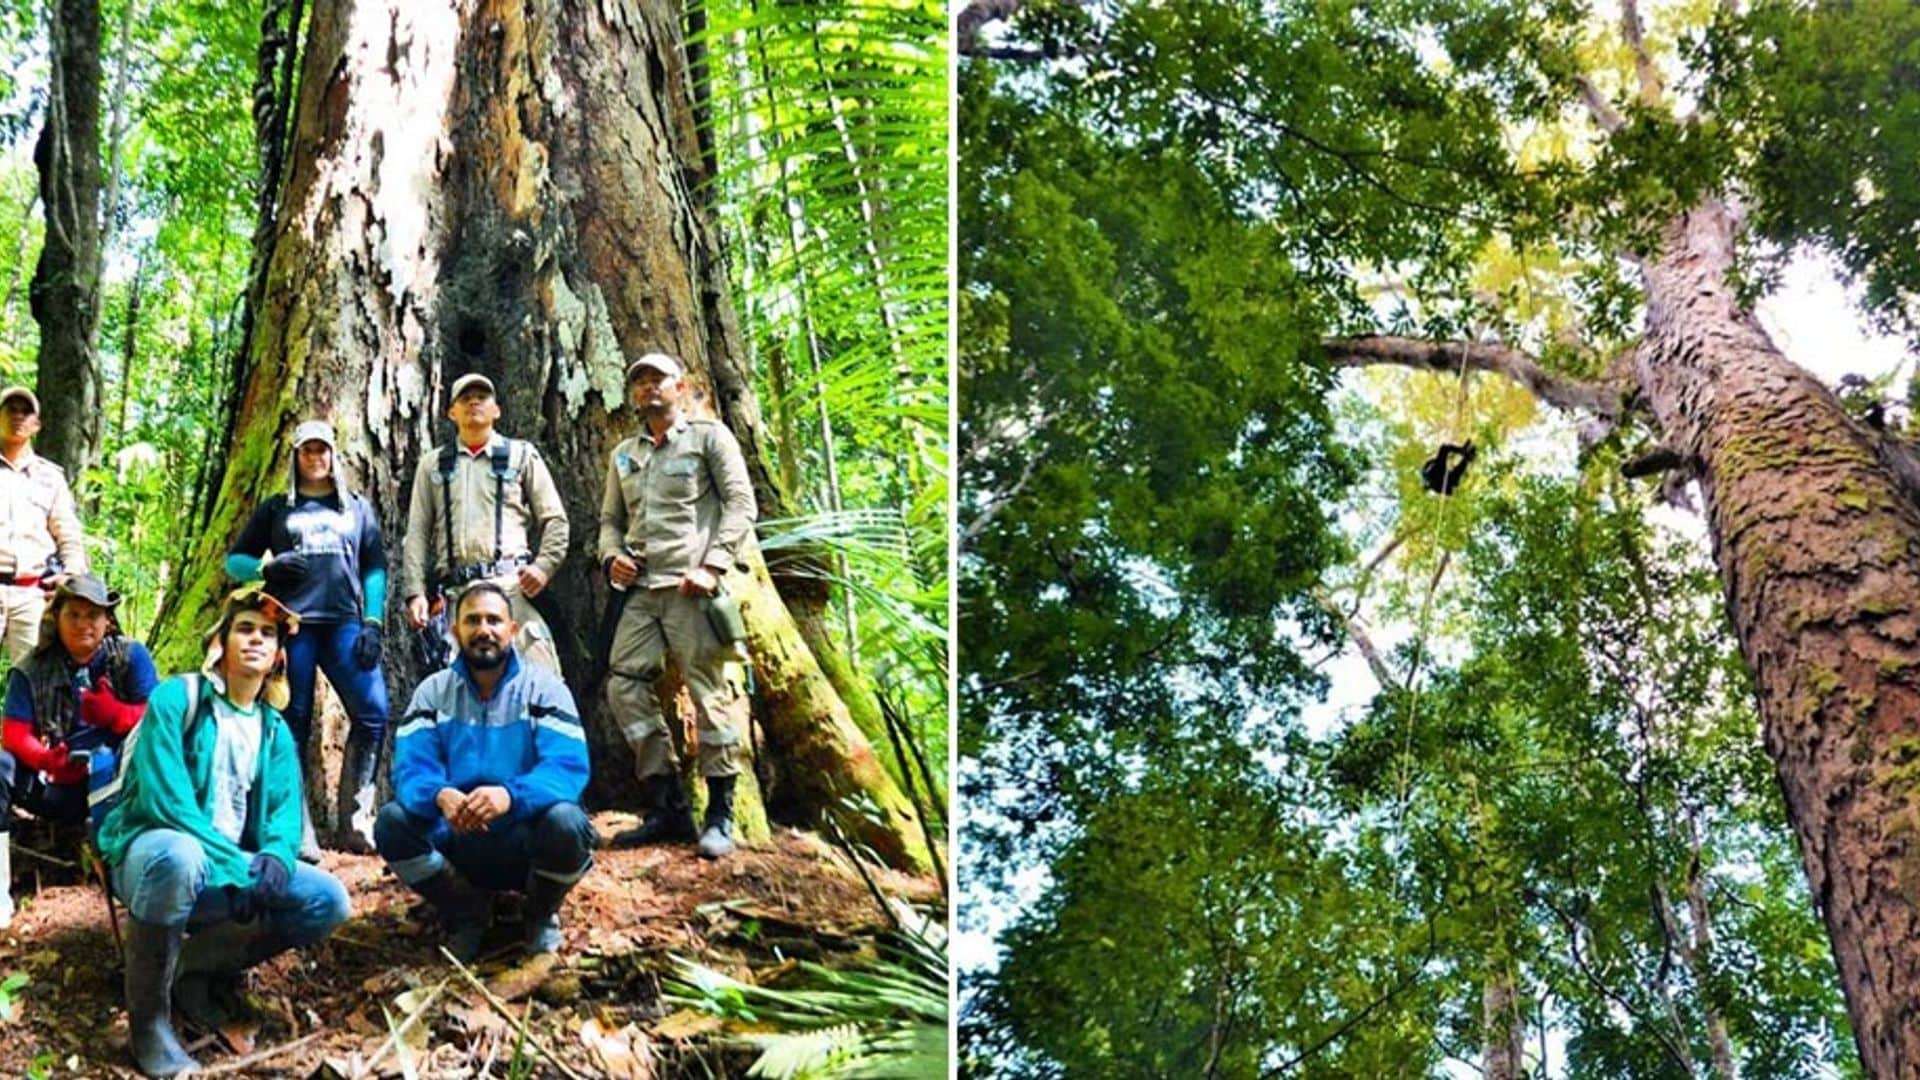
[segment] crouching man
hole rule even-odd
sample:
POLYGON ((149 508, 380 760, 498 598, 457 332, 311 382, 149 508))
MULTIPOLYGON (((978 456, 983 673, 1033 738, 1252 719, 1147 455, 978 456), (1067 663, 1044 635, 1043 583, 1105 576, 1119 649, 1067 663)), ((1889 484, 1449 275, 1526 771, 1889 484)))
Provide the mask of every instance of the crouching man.
POLYGON ((417 688, 394 740, 391 776, 396 798, 382 809, 374 829, 376 849, 396 874, 434 906, 448 930, 448 951, 464 962, 478 956, 491 918, 492 892, 524 891, 524 943, 531 953, 555 952, 562 942, 557 915, 564 897, 591 867, 596 834, 577 802, 590 776, 588 750, 573 698, 561 679, 542 665, 524 662, 512 645, 518 631, 507 592, 488 580, 471 585, 455 599, 451 618, 460 655, 451 666, 426 678, 417 688))
POLYGON ((283 951, 321 941, 347 918, 351 907, 343 885, 326 872, 296 861, 303 816, 298 749, 278 709, 286 703, 285 645, 298 620, 275 599, 254 587, 230 593, 208 642, 203 672, 165 680, 153 693, 145 717, 129 737, 115 805, 102 822, 98 842, 116 893, 128 908, 125 977, 133 1056, 146 1077, 170 1077, 198 1066, 177 1040, 172 1021, 175 1006, 188 1021, 210 1030, 238 1018, 245 1007, 240 985, 248 968, 283 951))

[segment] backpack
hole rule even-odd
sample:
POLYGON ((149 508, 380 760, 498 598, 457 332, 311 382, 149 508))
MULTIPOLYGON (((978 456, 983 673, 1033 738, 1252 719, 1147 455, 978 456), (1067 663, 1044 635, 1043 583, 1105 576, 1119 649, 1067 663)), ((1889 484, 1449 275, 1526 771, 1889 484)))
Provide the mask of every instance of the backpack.
MULTIPOLYGON (((140 736, 142 724, 136 724, 126 737, 118 751, 104 747, 92 748, 89 766, 88 789, 88 823, 90 833, 96 836, 106 817, 119 804, 122 792, 125 763, 130 759, 135 741, 140 736)), ((187 701, 187 719, 183 737, 189 739, 201 721, 202 687, 205 677, 197 672, 181 676, 186 683, 187 701)))

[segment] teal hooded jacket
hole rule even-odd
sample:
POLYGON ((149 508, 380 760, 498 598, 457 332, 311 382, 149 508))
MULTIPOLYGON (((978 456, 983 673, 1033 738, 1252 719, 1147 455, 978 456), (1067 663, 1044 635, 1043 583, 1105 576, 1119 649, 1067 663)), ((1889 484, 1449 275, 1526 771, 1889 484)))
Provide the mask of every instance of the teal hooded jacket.
POLYGON ((250 793, 247 819, 238 845, 214 828, 210 811, 217 727, 211 715, 216 688, 203 674, 170 677, 153 691, 146 714, 126 740, 118 801, 101 823, 97 842, 104 861, 118 868, 135 838, 152 829, 174 829, 199 839, 208 860, 206 887, 248 886, 254 853, 269 853, 294 871, 302 825, 302 781, 297 748, 280 712, 260 702, 261 739, 258 770, 250 793), (189 680, 200 680, 194 716, 188 717, 189 680))

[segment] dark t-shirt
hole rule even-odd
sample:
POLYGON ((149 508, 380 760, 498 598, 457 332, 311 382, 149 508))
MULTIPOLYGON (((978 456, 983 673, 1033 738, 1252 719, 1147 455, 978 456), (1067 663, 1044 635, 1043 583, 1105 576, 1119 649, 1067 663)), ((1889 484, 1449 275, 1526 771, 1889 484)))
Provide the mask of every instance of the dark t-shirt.
MULTIPOLYGON (((127 670, 123 680, 127 685, 113 684, 113 695, 124 703, 146 702, 158 682, 155 664, 148 649, 139 641, 127 641, 127 670)), ((8 718, 38 722, 28 678, 22 670, 16 668, 9 673, 3 713, 8 718)), ((98 687, 108 675, 108 649, 101 647, 86 665, 76 664, 63 654, 61 658, 66 666, 76 698, 79 693, 98 687)), ((70 720, 68 730, 57 735, 62 739, 80 724, 77 711, 70 720)))
POLYGON ((302 618, 320 622, 356 621, 362 617, 362 575, 370 570, 387 568, 381 531, 365 498, 350 496, 345 506, 337 493, 320 496, 297 495, 290 506, 286 495, 273 495, 256 508, 232 553, 259 557, 271 549, 277 556, 298 551, 308 557, 308 576, 287 595, 275 595, 302 618))

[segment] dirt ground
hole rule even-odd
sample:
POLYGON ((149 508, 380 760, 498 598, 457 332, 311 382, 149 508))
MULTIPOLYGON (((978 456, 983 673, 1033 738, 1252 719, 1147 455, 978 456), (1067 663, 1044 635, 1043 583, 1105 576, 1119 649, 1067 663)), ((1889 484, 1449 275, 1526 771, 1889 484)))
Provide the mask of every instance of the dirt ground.
MULTIPOLYGON (((868 952, 886 917, 846 857, 809 833, 781 829, 768 844, 714 864, 700 860, 689 846, 599 853, 595 868, 569 896, 561 918, 567 944, 557 957, 527 962, 518 949, 517 897, 499 903, 486 957, 475 967, 482 990, 437 953, 440 933, 428 910, 374 858, 327 852, 321 865, 344 881, 353 900, 354 917, 324 944, 256 967, 248 985, 262 1020, 252 1033, 182 1035, 210 1075, 315 1078, 410 1075, 426 1078, 742 1076, 753 1056, 714 1037, 717 1021, 661 1000, 661 978, 673 974, 672 956, 690 957, 750 982, 802 959, 829 963, 868 952)), ((69 869, 34 859, 20 848, 54 851, 52 838, 19 833, 14 859, 17 918, 0 939, 0 1012, 12 1011, 0 1023, 0 1077, 131 1077, 119 958, 104 892, 69 869), (6 978, 23 974, 28 981, 8 995, 6 978)), ((881 891, 925 907, 941 904, 937 882, 882 871, 875 876, 881 891)), ((604 836, 633 822, 631 815, 604 813, 594 819, 604 836)))

